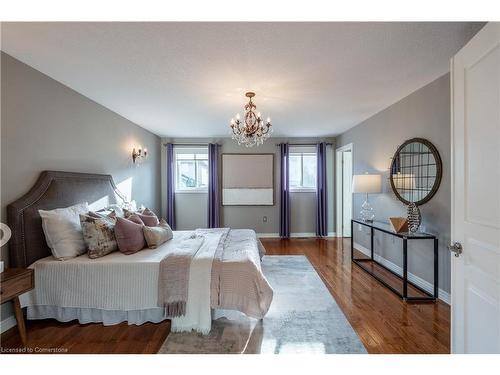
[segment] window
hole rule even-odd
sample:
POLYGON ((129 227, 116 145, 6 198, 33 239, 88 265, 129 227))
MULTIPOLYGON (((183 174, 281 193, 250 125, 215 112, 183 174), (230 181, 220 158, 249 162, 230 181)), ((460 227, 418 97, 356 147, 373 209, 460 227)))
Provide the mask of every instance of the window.
POLYGON ((204 192, 208 191, 208 155, 207 148, 203 147, 197 148, 189 148, 175 147, 175 156, 176 160, 175 165, 176 187, 176 192, 204 192))
POLYGON ((290 155, 289 159, 290 171, 289 175, 291 191, 316 191, 316 180, 317 164, 316 151, 314 147, 294 147, 290 149, 290 155))

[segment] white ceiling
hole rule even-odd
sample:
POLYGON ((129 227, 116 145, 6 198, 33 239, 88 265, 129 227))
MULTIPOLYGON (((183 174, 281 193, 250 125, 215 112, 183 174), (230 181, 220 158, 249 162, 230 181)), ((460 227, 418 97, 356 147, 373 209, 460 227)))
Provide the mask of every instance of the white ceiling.
POLYGON ((214 137, 229 136, 228 120, 237 112, 241 112, 246 100, 244 93, 251 90, 256 92, 255 103, 264 116, 271 116, 276 136, 334 136, 339 134, 449 71, 449 60, 478 30, 482 24, 472 23, 126 23, 2 23, 2 50, 97 102, 158 135, 172 137, 214 137))

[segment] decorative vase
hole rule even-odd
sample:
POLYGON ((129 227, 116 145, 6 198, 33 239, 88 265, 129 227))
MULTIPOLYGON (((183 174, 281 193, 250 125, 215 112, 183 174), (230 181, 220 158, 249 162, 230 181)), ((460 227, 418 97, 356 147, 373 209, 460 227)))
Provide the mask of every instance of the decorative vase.
POLYGON ((403 217, 390 217, 389 220, 393 229, 396 233, 400 233, 407 232, 408 230, 408 219, 403 217))
POLYGON ((413 202, 408 205, 407 209, 408 225, 408 230, 413 233, 417 232, 418 229, 421 223, 421 215, 418 206, 414 203, 413 202))

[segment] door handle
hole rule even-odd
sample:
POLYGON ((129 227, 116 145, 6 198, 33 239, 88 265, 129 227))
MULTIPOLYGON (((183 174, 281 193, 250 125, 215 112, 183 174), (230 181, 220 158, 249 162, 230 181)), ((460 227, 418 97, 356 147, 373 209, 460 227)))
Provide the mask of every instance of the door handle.
POLYGON ((451 245, 448 246, 448 249, 452 252, 454 253, 455 257, 459 257, 462 252, 463 252, 463 248, 461 244, 462 243, 456 242, 451 245))

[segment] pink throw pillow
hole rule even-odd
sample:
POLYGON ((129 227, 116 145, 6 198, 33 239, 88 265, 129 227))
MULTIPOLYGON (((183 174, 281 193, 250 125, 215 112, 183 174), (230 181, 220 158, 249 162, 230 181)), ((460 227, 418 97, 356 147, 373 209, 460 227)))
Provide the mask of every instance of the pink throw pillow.
POLYGON ((138 215, 139 214, 132 214, 125 218, 137 224, 144 225, 144 223, 138 215))
POLYGON ((148 208, 145 208, 142 212, 143 215, 152 216, 156 216, 156 215, 153 211, 148 208))
POLYGON ((145 209, 142 214, 137 213, 136 215, 143 221, 144 225, 148 226, 149 227, 154 227, 159 225, 159 220, 157 216, 151 211, 149 209, 145 209))
POLYGON ((121 252, 127 255, 135 253, 145 248, 146 244, 143 232, 143 225, 134 222, 125 218, 117 217, 115 227, 115 235, 118 247, 121 252))

